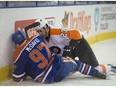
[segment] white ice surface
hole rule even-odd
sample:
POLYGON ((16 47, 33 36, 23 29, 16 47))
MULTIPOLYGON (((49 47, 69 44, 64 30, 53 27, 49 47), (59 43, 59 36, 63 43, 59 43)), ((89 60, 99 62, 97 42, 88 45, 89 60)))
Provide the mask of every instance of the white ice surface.
MULTIPOLYGON (((11 79, 8 80, 2 83, 0 83, 1 86, 116 86, 116 74, 111 72, 109 76, 108 75, 108 79, 105 80, 92 77, 80 74, 78 71, 77 73, 73 74, 73 75, 66 78, 62 81, 60 82, 49 84, 45 84, 34 82, 32 79, 28 78, 23 82, 15 82, 11 79)), ((116 38, 114 39, 110 39, 99 42, 92 45, 91 46, 99 62, 99 63, 104 64, 111 64, 116 65, 116 38)))

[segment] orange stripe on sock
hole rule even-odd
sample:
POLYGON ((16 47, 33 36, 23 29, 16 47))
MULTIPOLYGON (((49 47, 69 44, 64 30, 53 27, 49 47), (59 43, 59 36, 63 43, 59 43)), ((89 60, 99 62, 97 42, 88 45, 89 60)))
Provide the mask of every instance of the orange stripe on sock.
POLYGON ((88 65, 86 65, 86 67, 84 71, 84 73, 85 75, 88 69, 88 65))
POLYGON ((101 66, 104 74, 105 72, 106 74, 106 67, 102 64, 98 65, 101 66))

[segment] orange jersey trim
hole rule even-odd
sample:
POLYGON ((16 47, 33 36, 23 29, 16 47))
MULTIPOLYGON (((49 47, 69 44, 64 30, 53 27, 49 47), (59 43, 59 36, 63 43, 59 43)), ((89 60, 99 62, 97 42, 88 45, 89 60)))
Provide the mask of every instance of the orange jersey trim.
POLYGON ((53 35, 59 35, 64 34, 65 36, 65 33, 68 37, 70 41, 72 39, 73 40, 77 40, 82 38, 82 37, 79 31, 77 30, 68 30, 65 32, 61 31, 61 29, 59 28, 51 28, 50 30, 50 34, 53 35))
POLYGON ((30 38, 27 38, 29 39, 25 41, 20 47, 16 49, 13 55, 13 64, 14 62, 15 64, 18 59, 24 48, 35 36, 34 36, 30 38))

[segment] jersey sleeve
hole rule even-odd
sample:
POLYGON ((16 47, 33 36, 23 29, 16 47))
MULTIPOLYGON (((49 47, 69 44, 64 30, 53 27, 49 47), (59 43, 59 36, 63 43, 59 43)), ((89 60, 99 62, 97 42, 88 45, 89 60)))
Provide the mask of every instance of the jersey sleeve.
POLYGON ((82 37, 79 31, 77 30, 68 30, 67 33, 68 38, 71 40, 71 39, 76 40, 83 38, 82 37))
POLYGON ((13 80, 18 81, 16 82, 22 81, 25 77, 26 66, 27 60, 25 55, 25 57, 21 56, 20 55, 16 63, 15 64, 14 71, 12 75, 13 80))

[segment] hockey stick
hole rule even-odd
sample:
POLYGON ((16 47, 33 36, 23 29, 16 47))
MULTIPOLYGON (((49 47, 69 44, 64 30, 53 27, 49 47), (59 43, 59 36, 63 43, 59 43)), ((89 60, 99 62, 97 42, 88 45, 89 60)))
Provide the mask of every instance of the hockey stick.
POLYGON ((39 26, 41 24, 39 22, 35 22, 35 23, 29 25, 24 28, 27 38, 29 38, 28 33, 27 33, 29 29, 39 26))

